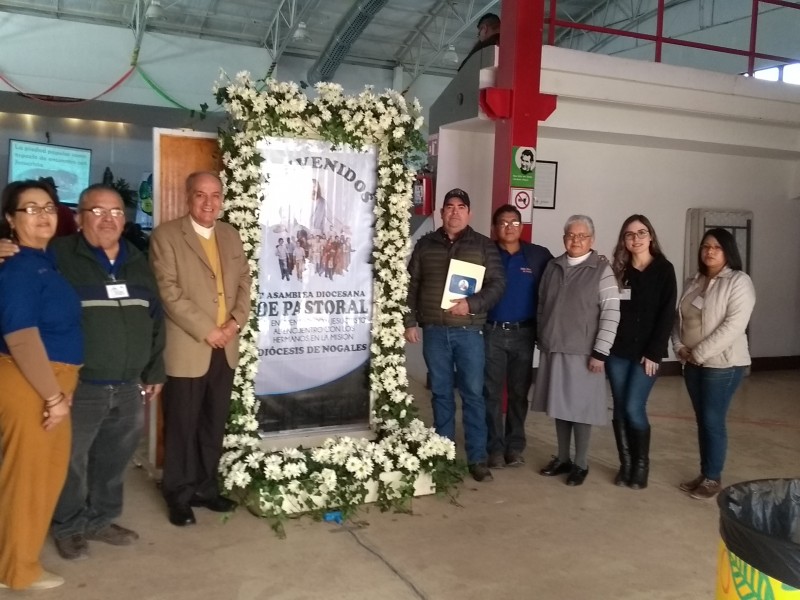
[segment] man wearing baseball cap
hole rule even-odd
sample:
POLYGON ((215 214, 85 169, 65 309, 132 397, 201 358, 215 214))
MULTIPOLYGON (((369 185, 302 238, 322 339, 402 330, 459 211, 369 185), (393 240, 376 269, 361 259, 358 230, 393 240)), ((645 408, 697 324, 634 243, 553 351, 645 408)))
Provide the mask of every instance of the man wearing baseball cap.
POLYGON ((505 274, 496 246, 490 239, 469 227, 471 215, 469 194, 457 188, 446 193, 441 211, 442 227, 422 237, 416 244, 408 267, 410 278, 407 302, 410 310, 405 319, 405 339, 411 343, 423 342, 423 354, 430 376, 435 431, 443 436, 455 440, 455 419, 456 409, 454 392, 457 388, 461 397, 467 459, 470 473, 476 481, 492 480, 492 475, 487 466, 487 431, 485 406, 483 394, 484 374, 484 353, 483 328, 488 310, 498 302, 505 290, 505 274), (451 258, 486 267, 479 292, 453 302, 449 308, 442 308, 442 299, 451 258))

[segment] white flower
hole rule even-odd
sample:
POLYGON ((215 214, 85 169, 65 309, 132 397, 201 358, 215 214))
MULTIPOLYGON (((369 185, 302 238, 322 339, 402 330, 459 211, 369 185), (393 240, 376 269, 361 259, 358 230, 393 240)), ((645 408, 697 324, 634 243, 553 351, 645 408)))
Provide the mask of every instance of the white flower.
POLYGON ((293 479, 299 477, 307 472, 307 468, 305 463, 297 462, 299 463, 292 462, 284 465, 283 470, 283 474, 284 478, 289 479, 293 479))
POLYGON ((281 452, 282 456, 286 459, 292 459, 296 460, 305 458, 303 452, 296 448, 284 448, 281 452))
POLYGON ((276 481, 281 479, 283 475, 283 471, 280 466, 272 464, 266 464, 263 469, 264 476, 268 480, 274 480, 276 481))
MULTIPOLYGON (((404 264, 410 248, 408 215, 414 174, 404 161, 423 122, 419 101, 408 102, 392 89, 377 96, 369 87, 357 96, 346 96, 340 84, 318 83, 313 102, 295 84, 275 81, 254 82, 245 70, 230 81, 223 73, 216 85, 232 123, 231 132, 225 132, 223 181, 225 218, 239 230, 252 275, 251 296, 258 299, 261 234, 259 215, 266 182, 260 165, 262 158, 257 146, 266 136, 326 137, 318 134, 332 122, 345 129, 354 148, 373 143, 379 150, 374 212, 376 221, 373 257, 375 261, 371 354, 370 395, 375 411, 371 420, 385 436, 379 444, 346 438, 326 440, 320 447, 304 452, 293 447, 265 455, 258 434, 258 401, 252 384, 259 365, 256 321, 243 325, 240 342, 241 362, 234 376, 233 402, 220 467, 226 489, 260 486, 264 479, 281 484, 279 488, 256 487, 261 513, 280 516, 287 506, 301 511, 324 506, 332 491, 342 489, 344 498, 362 499, 364 480, 374 475, 374 470, 418 472, 422 460, 428 469, 438 461, 455 459, 455 445, 411 417, 408 407, 412 404, 405 367, 403 314, 409 278, 404 264), (341 469, 340 475, 326 464, 341 469)), ((399 487, 387 486, 387 497, 400 497, 399 487)))

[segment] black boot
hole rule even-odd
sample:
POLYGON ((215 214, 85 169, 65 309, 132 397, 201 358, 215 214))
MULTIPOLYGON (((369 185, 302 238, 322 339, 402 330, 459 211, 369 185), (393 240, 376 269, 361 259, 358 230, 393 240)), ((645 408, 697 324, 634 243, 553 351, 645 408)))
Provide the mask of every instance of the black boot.
POLYGON ((631 444, 632 466, 630 481, 629 485, 633 489, 642 489, 647 488, 649 472, 649 454, 651 431, 650 426, 646 429, 642 430, 628 429, 628 436, 631 444))
POLYGON ((618 486, 624 486, 629 485, 631 473, 631 459, 626 428, 623 420, 612 420, 612 424, 614 433, 619 456, 620 466, 618 473, 615 478, 614 483, 618 486))

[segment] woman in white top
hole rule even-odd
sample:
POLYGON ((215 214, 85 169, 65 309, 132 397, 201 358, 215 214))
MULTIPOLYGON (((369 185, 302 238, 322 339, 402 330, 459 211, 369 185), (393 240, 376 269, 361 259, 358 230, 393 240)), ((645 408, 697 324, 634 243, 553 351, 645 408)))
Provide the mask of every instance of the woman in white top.
POLYGON ((698 258, 698 273, 686 282, 679 304, 672 336, 675 354, 682 361, 685 383, 696 415, 700 456, 700 474, 692 480, 681 483, 679 487, 697 499, 712 499, 721 489, 721 475, 724 465, 727 446, 726 417, 731 400, 741 381, 746 367, 750 362, 746 330, 755 302, 755 292, 751 279, 742 270, 742 261, 733 235, 725 229, 715 228, 707 231, 701 242, 698 258))

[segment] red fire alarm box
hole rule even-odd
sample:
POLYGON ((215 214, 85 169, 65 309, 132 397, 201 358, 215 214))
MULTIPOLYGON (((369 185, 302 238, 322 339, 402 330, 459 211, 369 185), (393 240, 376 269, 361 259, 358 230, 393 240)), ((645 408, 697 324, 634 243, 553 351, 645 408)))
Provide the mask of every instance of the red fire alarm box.
POLYGON ((413 185, 413 194, 414 214, 424 216, 431 215, 433 211, 433 183, 431 174, 426 173, 417 175, 413 185))

